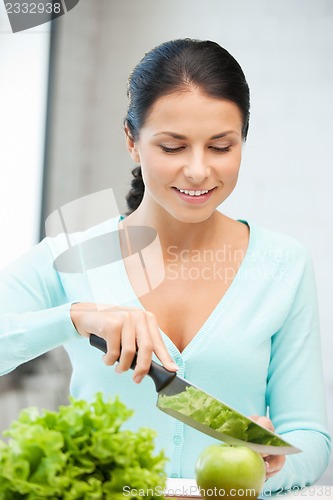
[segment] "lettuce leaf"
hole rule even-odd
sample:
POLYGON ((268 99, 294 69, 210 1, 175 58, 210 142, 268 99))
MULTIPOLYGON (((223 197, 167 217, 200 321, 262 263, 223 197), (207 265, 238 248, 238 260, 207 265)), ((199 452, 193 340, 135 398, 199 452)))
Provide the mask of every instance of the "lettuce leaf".
POLYGON ((223 434, 248 442, 268 445, 283 446, 288 446, 288 444, 280 438, 271 434, 268 430, 251 421, 243 415, 235 410, 197 388, 193 386, 187 386, 185 391, 175 395, 170 396, 164 395, 159 395, 158 406, 161 408, 176 410, 184 415, 191 417, 196 421, 205 425, 223 434))
MULTIPOLYGON (((33 500, 52 499, 81 500, 134 498, 122 489, 126 487, 159 492, 165 486, 166 476, 164 469, 166 458, 164 453, 154 454, 154 430, 142 428, 135 432, 121 429, 122 424, 134 413, 117 398, 105 402, 99 392, 92 403, 71 398, 69 406, 61 406, 57 412, 46 411, 40 412, 35 408, 29 408, 22 411, 19 417, 4 434, 8 438, 8 442, 0 441, 0 500, 14 500, 18 499, 33 500)), ((159 494, 153 495, 147 498, 160 498, 159 494)))

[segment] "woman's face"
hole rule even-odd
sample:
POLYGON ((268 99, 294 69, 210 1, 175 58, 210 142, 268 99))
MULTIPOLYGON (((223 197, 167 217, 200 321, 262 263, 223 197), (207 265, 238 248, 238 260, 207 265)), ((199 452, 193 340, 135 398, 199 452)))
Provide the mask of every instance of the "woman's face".
POLYGON ((185 222, 198 222, 206 220, 231 193, 236 185, 241 161, 242 143, 242 117, 238 106, 230 101, 211 98, 196 88, 188 91, 173 93, 157 100, 140 131, 138 140, 133 142, 128 138, 128 146, 134 161, 140 164, 145 185, 145 192, 141 209, 166 211, 176 219, 185 222))

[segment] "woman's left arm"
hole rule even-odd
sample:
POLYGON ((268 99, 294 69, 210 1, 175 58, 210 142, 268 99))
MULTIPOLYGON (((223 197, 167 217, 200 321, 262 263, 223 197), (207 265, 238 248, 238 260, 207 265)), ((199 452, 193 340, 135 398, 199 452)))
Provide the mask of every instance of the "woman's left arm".
POLYGON ((306 251, 302 247, 294 258, 292 274, 298 268, 298 280, 293 283, 291 305, 288 315, 282 326, 272 337, 270 361, 267 384, 267 404, 269 408, 269 415, 274 424, 276 432, 282 435, 287 441, 303 450, 299 454, 287 456, 285 466, 265 483, 265 488, 273 491, 308 486, 318 481, 328 465, 331 447, 331 439, 326 428, 326 410, 319 328, 316 286, 312 262, 306 251))

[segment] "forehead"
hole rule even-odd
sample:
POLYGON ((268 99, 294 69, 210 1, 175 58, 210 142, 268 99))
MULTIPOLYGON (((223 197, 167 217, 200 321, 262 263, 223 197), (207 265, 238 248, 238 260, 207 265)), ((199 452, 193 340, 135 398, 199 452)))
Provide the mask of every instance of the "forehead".
POLYGON ((199 132, 211 134, 223 132, 224 129, 232 129, 236 131, 241 131, 242 125, 242 115, 238 106, 233 102, 228 100, 215 98, 211 97, 199 90, 191 88, 191 89, 176 92, 159 98, 154 104, 147 117, 142 130, 156 132, 156 129, 173 130, 180 133, 199 132))

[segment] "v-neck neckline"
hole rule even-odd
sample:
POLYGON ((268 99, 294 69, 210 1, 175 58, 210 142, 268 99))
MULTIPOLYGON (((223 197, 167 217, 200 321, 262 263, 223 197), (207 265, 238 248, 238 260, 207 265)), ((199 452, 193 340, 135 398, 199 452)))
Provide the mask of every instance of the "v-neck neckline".
MULTIPOLYGON (((243 219, 238 219, 238 221, 248 226, 249 230, 249 236, 248 245, 242 261, 232 281, 227 289, 212 311, 206 319, 200 328, 181 352, 167 334, 159 327, 159 330, 166 346, 171 354, 174 356, 185 358, 193 351, 202 338, 209 331, 211 323, 214 323, 216 317, 219 313, 222 305, 224 308, 238 288, 242 277, 253 252, 256 236, 255 225, 243 219)), ((144 311, 147 311, 136 294, 129 279, 123 259, 120 259, 120 271, 122 275, 122 280, 127 286, 132 298, 131 303, 134 303, 134 306, 144 311)), ((117 225, 119 230, 119 224, 126 218, 123 216, 119 216, 117 225)), ((118 240, 119 247, 120 253, 121 251, 120 240, 118 240)))

